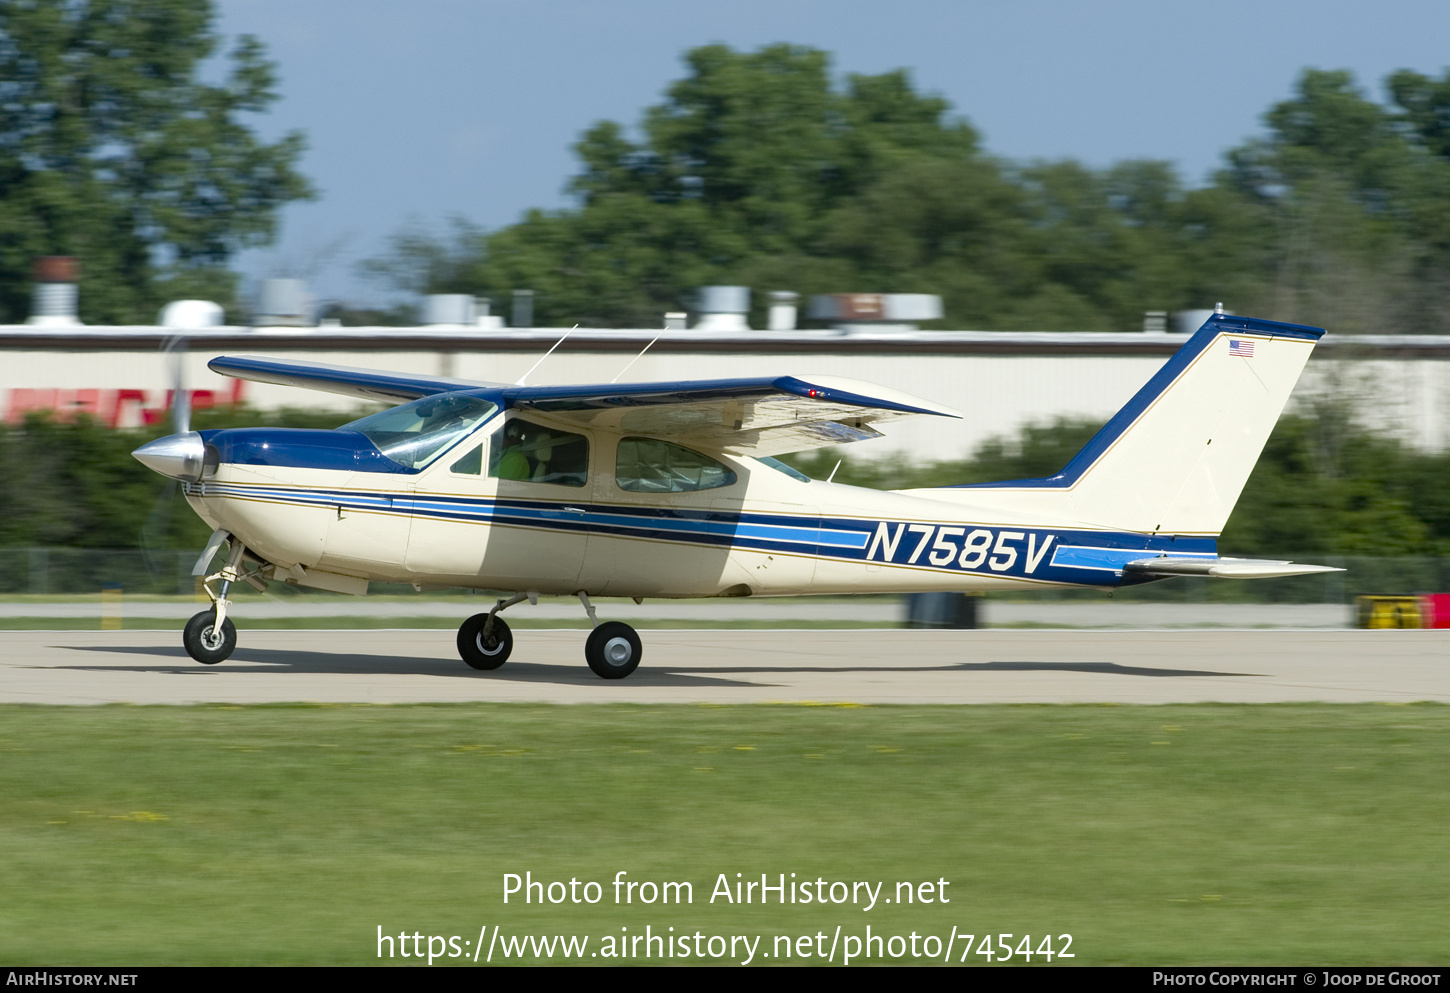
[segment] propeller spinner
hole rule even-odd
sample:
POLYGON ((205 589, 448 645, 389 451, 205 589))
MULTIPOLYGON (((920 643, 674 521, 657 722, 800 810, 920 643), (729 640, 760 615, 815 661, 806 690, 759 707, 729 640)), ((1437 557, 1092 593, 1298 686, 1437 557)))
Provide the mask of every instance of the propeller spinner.
POLYGON ((170 357, 172 374, 171 415, 173 434, 150 442, 133 451, 133 457, 160 474, 176 480, 192 482, 199 481, 203 472, 204 443, 199 433, 190 430, 190 405, 183 374, 183 362, 186 343, 184 336, 178 335, 167 341, 162 350, 170 357))

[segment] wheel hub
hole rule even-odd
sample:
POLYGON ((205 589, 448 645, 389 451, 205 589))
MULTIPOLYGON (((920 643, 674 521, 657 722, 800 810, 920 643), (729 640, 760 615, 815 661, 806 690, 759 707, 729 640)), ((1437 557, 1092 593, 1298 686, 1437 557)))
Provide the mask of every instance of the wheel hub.
POLYGON ((214 624, 202 632, 200 640, 203 646, 210 651, 215 651, 221 648, 224 641, 224 637, 214 624))
POLYGON ((616 637, 611 639, 605 644, 603 654, 606 661, 613 665, 619 666, 625 664, 630 660, 632 653, 632 647, 627 639, 620 637, 616 637))

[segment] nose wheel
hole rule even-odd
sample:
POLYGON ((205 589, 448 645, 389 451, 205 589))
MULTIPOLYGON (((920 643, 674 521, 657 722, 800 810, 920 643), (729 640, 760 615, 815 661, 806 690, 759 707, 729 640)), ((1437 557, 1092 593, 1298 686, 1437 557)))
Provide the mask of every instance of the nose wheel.
POLYGON ((228 658, 235 649, 237 640, 236 630, 231 620, 225 617, 218 627, 215 611, 207 610, 194 615, 184 628, 183 643, 187 652, 194 660, 207 665, 217 664, 228 658))
POLYGON ((633 628, 622 622, 606 622, 593 629, 586 643, 585 654, 588 665, 595 674, 605 679, 622 679, 633 673, 638 666, 642 655, 642 646, 639 636, 633 628))

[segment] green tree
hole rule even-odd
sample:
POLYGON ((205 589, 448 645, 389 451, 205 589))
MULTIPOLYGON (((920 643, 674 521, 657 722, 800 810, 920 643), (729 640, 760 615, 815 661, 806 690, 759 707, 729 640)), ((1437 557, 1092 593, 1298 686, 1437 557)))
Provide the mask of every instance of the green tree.
MULTIPOLYGON (((587 130, 576 147, 583 169, 570 185, 579 207, 558 212, 530 211, 521 222, 485 238, 453 242, 450 251, 434 252, 421 277, 415 263, 431 255, 404 233, 386 256, 364 267, 401 287, 433 293, 455 288, 504 295, 516 287, 536 290, 539 320, 609 326, 656 324, 664 311, 679 309, 699 284, 737 282, 809 293, 861 289, 856 261, 848 256, 853 218, 835 216, 834 211, 883 182, 901 183, 900 170, 929 161, 945 166, 944 184, 966 179, 998 184, 995 167, 981 155, 975 130, 950 116, 946 101, 915 92, 905 71, 847 78, 844 88, 833 88, 826 52, 780 44, 745 54, 714 44, 687 53, 688 76, 671 86, 663 103, 646 111, 637 142, 617 123, 604 121, 587 130)), ((986 209, 1001 206, 1001 189, 975 198, 986 209)))
POLYGON ((1400 70, 1389 77, 1387 85, 1399 110, 1398 119, 1411 129, 1416 141, 1433 154, 1441 158, 1450 159, 1450 70, 1446 70, 1442 79, 1436 80, 1410 70, 1400 70))
POLYGON ((1426 485, 1437 475, 1442 480, 1450 458, 1412 451, 1395 439, 1346 422, 1330 429, 1321 410, 1320 416, 1285 415, 1276 427, 1224 531, 1223 552, 1231 554, 1275 554, 1294 553, 1400 555, 1444 554, 1450 544, 1441 485, 1426 485))
POLYGON ((924 292, 943 296, 946 326, 1046 330, 1121 330, 1139 327, 1143 310, 1211 306, 1217 299, 1247 298, 1263 284, 1262 236, 1273 233, 1267 211, 1236 190, 1186 190, 1168 163, 1131 161, 1098 171, 1070 161, 1014 167, 982 153, 977 132, 938 97, 917 93, 905 71, 851 76, 834 88, 827 53, 782 44, 745 54, 715 44, 686 53, 687 75, 669 88, 664 102, 645 111, 636 141, 619 123, 604 121, 587 130, 575 148, 583 167, 571 184, 577 209, 529 212, 519 223, 489 235, 458 221, 450 237, 436 239, 415 230, 400 232, 386 256, 366 263, 363 270, 411 291, 507 293, 516 287, 536 290, 541 321, 646 327, 686 304, 695 286, 738 282, 761 291, 786 287, 805 294, 850 291, 924 292))
POLYGON ((1342 331, 1418 333, 1441 331, 1450 312, 1450 205, 1450 161, 1445 158, 1437 119, 1443 88, 1408 70, 1391 76, 1390 87, 1400 110, 1369 101, 1348 71, 1310 70, 1303 72, 1293 97, 1272 107, 1265 117, 1269 135, 1233 151, 1217 184, 1240 194, 1272 224, 1270 278, 1251 305, 1256 312, 1342 331))
POLYGON ((579 206, 561 211, 530 211, 519 223, 490 234, 460 224, 450 241, 405 232, 371 269, 407 290, 506 293, 517 287, 536 290, 540 321, 608 326, 651 326, 703 284, 730 283, 809 294, 847 291, 924 292, 943 296, 946 327, 1015 330, 1136 330, 1145 311, 1206 308, 1221 300, 1237 311, 1348 331, 1423 332, 1444 330, 1450 313, 1450 83, 1403 70, 1390 78, 1393 106, 1368 100, 1348 72, 1304 71, 1291 97, 1268 109, 1266 135, 1234 150, 1210 186, 1189 190, 1169 163, 1131 160, 1098 170, 1070 160, 1010 165, 983 153, 977 133, 939 97, 916 93, 905 71, 852 77, 835 88, 825 52, 782 44, 745 54, 715 44, 686 53, 687 72, 642 119, 637 140, 620 123, 600 122, 575 146, 583 168, 570 184, 579 206))
POLYGON ((199 82, 198 71, 220 43, 210 29, 214 14, 210 0, 8 0, 0 5, 0 321, 22 321, 28 312, 32 259, 44 255, 75 255, 81 261, 81 318, 92 323, 150 322, 162 301, 184 296, 202 296, 230 303, 236 281, 226 264, 240 248, 264 244, 274 235, 278 207, 312 193, 294 167, 305 145, 296 131, 271 145, 261 141, 242 123, 242 115, 264 111, 275 99, 273 70, 256 38, 243 36, 230 53, 230 73, 220 86, 199 82))

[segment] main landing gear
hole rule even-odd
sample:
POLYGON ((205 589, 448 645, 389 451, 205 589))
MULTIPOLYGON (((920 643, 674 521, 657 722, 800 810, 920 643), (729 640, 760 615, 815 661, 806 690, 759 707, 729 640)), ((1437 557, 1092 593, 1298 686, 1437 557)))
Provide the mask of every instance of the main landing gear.
POLYGON ((585 654, 588 665, 595 674, 606 679, 622 679, 631 674, 637 667, 642 655, 641 641, 634 629, 625 623, 615 621, 601 624, 592 631, 586 642, 585 654))
POLYGON ((508 607, 527 599, 533 604, 537 604, 537 594, 518 594, 506 600, 499 600, 489 613, 472 616, 460 626, 457 637, 457 645, 459 653, 464 662, 474 669, 491 670, 499 668, 508 659, 513 647, 513 636, 510 628, 497 614, 508 607))
MULTIPOLYGON (((537 604, 537 593, 522 593, 498 602, 488 613, 473 615, 460 626, 457 638, 458 651, 464 662, 473 668, 483 670, 497 669, 508 659, 513 647, 513 635, 507 624, 497 616, 501 611, 526 599, 532 604, 537 604)), ((587 640, 585 648, 586 661, 595 674, 606 679, 622 679, 634 672, 643 656, 640 637, 630 625, 617 621, 600 624, 587 594, 580 592, 578 596, 594 627, 587 640)))

